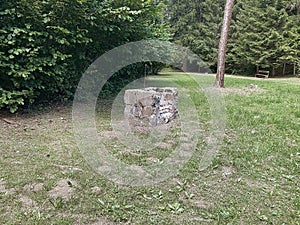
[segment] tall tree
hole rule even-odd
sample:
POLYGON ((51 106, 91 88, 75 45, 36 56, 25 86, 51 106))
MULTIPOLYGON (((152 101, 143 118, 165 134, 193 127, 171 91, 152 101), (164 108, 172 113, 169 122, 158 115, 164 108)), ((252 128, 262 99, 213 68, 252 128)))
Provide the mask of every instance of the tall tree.
POLYGON ((288 20, 288 15, 285 9, 286 7, 286 0, 271 0, 267 1, 255 0, 245 0, 243 1, 238 1, 237 6, 237 14, 234 23, 234 32, 231 36, 228 57, 232 65, 239 70, 238 72, 246 72, 250 74, 254 74, 257 67, 272 71, 281 65, 280 58, 284 55, 283 50, 280 49, 285 39, 282 35, 283 31, 287 28, 286 24, 288 20))
POLYGON ((293 0, 287 4, 286 10, 289 16, 285 27, 284 28, 282 35, 282 42, 279 48, 282 54, 280 58, 279 59, 284 65, 283 74, 285 71, 285 64, 287 63, 292 64, 294 65, 293 74, 299 76, 300 76, 300 15, 300 1, 298 0, 293 0))
POLYGON ((170 0, 168 6, 167 20, 171 26, 171 31, 173 34, 173 41, 187 47, 197 54, 200 58, 210 66, 212 71, 216 71, 217 58, 218 46, 218 42, 220 35, 222 19, 222 13, 224 9, 224 0, 170 0))
POLYGON ((222 29, 220 41, 219 45, 218 58, 218 62, 216 79, 215 84, 216 87, 224 88, 224 81, 225 67, 226 55, 226 51, 229 33, 230 23, 231 21, 233 8, 234 4, 234 0, 226 0, 226 4, 224 12, 224 16, 222 29))

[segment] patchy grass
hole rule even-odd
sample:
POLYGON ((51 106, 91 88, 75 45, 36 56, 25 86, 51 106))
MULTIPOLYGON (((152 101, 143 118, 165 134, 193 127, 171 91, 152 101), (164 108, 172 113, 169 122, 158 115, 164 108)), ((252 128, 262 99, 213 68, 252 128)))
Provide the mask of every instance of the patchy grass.
MULTIPOLYGON (((299 176, 300 154, 300 103, 299 80, 293 79, 276 80, 246 79, 235 77, 227 77, 224 93, 227 118, 226 134, 222 148, 210 167, 203 171, 198 171, 199 157, 193 157, 178 174, 155 187, 126 187, 118 186, 97 174, 89 167, 77 147, 73 135, 71 119, 71 106, 62 106, 40 111, 33 111, 29 113, 12 115, 1 113, 0 118, 0 224, 300 224, 300 180, 299 176), (251 84, 256 85, 254 89, 249 88, 251 84)), ((133 154, 125 150, 111 130, 110 121, 111 100, 101 100, 97 109, 97 127, 99 134, 107 139, 106 144, 113 154, 130 164, 148 164, 147 159, 151 161, 165 157, 166 148, 169 152, 174 143, 169 143, 156 149, 152 155, 140 153, 133 154)), ((209 108, 205 95, 200 92, 194 81, 187 76, 174 73, 170 75, 161 75, 153 79, 172 80, 185 87, 192 97, 199 112, 201 130, 207 130, 210 119, 209 108)), ((198 152, 206 145, 205 140, 200 140, 197 148, 198 152)), ((196 74, 194 79, 200 79, 196 74)))

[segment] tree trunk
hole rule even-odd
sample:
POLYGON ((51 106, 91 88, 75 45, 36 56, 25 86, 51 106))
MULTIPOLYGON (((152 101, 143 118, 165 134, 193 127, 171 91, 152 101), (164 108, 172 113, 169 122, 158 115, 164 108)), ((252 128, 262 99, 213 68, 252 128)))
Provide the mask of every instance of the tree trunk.
POLYGON ((282 75, 285 76, 286 68, 286 63, 284 63, 283 66, 283 71, 282 75))
POLYGON ((184 72, 188 72, 188 61, 186 60, 183 62, 182 69, 184 72))
POLYGON ((228 39, 230 23, 231 21, 233 8, 234 4, 234 0, 226 0, 226 4, 224 12, 223 24, 222 29, 221 36, 219 44, 218 57, 218 62, 216 79, 215 84, 216 87, 224 88, 224 81, 225 67, 226 55, 226 51, 228 39))
POLYGON ((296 63, 294 63, 293 74, 295 77, 296 75, 296 63))

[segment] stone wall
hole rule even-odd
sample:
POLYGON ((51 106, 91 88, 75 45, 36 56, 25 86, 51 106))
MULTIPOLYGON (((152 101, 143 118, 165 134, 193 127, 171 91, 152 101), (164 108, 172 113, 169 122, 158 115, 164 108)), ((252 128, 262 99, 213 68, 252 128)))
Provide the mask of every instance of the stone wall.
POLYGON ((128 121, 130 126, 156 126, 168 123, 178 116, 178 90, 175 88, 160 88, 150 87, 152 88, 136 89, 130 89, 125 91, 124 101, 125 103, 125 117, 128 121))

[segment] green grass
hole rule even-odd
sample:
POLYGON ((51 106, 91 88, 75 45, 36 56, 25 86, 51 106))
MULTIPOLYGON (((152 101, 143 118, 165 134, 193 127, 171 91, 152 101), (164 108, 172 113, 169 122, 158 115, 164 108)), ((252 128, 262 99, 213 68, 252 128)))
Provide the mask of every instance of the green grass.
MULTIPOLYGON (((230 76, 226 78, 226 88, 224 92, 227 119, 225 136, 221 149, 209 168, 200 172, 198 168, 201 152, 207 145, 205 140, 211 119, 208 101, 192 79, 185 75, 173 73, 170 75, 161 75, 152 79, 159 79, 167 84, 169 80, 174 81, 185 88, 192 98, 197 108, 200 121, 200 127, 203 131, 203 140, 199 140, 195 155, 183 168, 176 177, 172 177, 155 187, 133 187, 119 186, 96 173, 90 168, 77 147, 73 135, 72 127, 71 106, 63 106, 22 114, 10 115, 3 112, 0 116, 0 224, 180 224, 299 224, 300 218, 300 167, 300 102, 299 79, 246 79, 230 76), (62 196, 50 194, 57 189, 59 179, 64 183, 63 190, 70 190, 69 198, 65 192, 62 196), (258 89, 252 90, 248 88, 250 84, 258 85, 258 89)), ((112 154, 129 164, 148 165, 148 157, 163 158, 170 149, 158 148, 151 152, 132 154, 123 151, 124 146, 119 143, 116 137, 107 135, 105 143, 112 154)), ((97 109, 97 128, 99 132, 111 130, 110 121, 111 100, 101 100, 97 109)), ((176 133, 170 135, 176 144, 176 133)))

